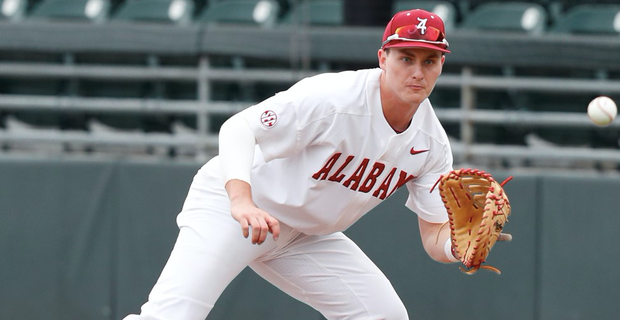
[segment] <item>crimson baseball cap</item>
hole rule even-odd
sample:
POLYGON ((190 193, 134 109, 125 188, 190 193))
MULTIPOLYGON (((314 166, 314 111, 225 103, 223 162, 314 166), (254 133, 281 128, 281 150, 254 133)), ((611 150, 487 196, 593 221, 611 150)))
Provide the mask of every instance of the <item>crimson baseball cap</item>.
POLYGON ((438 15, 421 9, 415 9, 398 12, 394 15, 386 27, 383 37, 382 49, 389 48, 405 48, 416 47, 432 49, 447 53, 451 53, 448 49, 448 43, 445 37, 445 29, 443 21, 438 15))

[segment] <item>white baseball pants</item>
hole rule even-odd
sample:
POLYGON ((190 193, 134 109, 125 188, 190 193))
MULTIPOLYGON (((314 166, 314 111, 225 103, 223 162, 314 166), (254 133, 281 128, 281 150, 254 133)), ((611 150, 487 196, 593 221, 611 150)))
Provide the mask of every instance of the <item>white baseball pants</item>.
POLYGON ((201 170, 195 177, 182 210, 177 219, 180 231, 177 241, 168 261, 142 309, 140 315, 129 315, 123 320, 204 320, 225 288, 246 266, 250 266, 256 273, 291 296, 309 305, 321 313, 326 319, 403 320, 408 319, 407 311, 389 281, 368 257, 351 240, 341 233, 324 236, 309 236, 281 223, 281 235, 276 242, 269 236, 263 244, 255 245, 242 236, 240 225, 230 214, 228 197, 217 178, 201 170))

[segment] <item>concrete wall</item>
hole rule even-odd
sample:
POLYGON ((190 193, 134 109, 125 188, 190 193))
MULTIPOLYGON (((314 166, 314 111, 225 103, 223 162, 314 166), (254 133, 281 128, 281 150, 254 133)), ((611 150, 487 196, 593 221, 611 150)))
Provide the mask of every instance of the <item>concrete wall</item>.
MULTIPOLYGON (((175 241, 177 231, 175 220, 198 164, 109 161, 2 159, 0 163, 0 266, 0 319, 97 320, 121 319, 124 315, 138 311, 159 274, 175 241)), ((346 232, 376 263, 390 279, 407 307, 412 319, 534 319, 616 319, 620 311, 620 274, 616 270, 620 262, 618 251, 620 216, 618 212, 620 178, 595 174, 527 174, 495 172, 498 181, 512 174, 514 178, 506 187, 514 211, 504 231, 514 234, 514 242, 497 244, 487 261, 502 270, 501 276, 482 270, 471 277, 461 273, 456 265, 445 265, 432 261, 422 250, 415 215, 404 207, 406 193, 398 192, 346 232)), ((225 291, 209 319, 288 319, 323 319, 317 312, 280 292, 247 269, 225 291)))

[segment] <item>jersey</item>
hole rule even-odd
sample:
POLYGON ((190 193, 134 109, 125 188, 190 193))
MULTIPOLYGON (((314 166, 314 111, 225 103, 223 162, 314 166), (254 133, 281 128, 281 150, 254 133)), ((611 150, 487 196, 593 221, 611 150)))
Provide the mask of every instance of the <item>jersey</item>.
POLYGON ((256 137, 257 145, 251 177, 253 199, 258 207, 268 212, 278 220, 304 233, 320 235, 343 231, 404 185, 410 190, 406 206, 429 222, 445 222, 449 218, 436 190, 430 193, 432 186, 439 177, 452 169, 452 156, 447 136, 427 99, 419 106, 408 129, 401 133, 396 133, 384 118, 380 100, 379 81, 382 70, 377 68, 364 70, 322 74, 301 80, 290 88, 241 112, 256 137))

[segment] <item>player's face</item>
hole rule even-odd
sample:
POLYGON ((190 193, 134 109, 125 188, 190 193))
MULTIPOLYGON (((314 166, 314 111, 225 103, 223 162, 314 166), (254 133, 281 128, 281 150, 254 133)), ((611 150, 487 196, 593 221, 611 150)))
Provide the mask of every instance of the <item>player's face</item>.
POLYGON ((384 71, 382 82, 382 92, 386 92, 399 102, 410 104, 417 106, 425 100, 430 95, 441 72, 445 58, 441 52, 435 50, 420 48, 392 48, 386 51, 384 50, 379 50, 379 65, 384 71))

